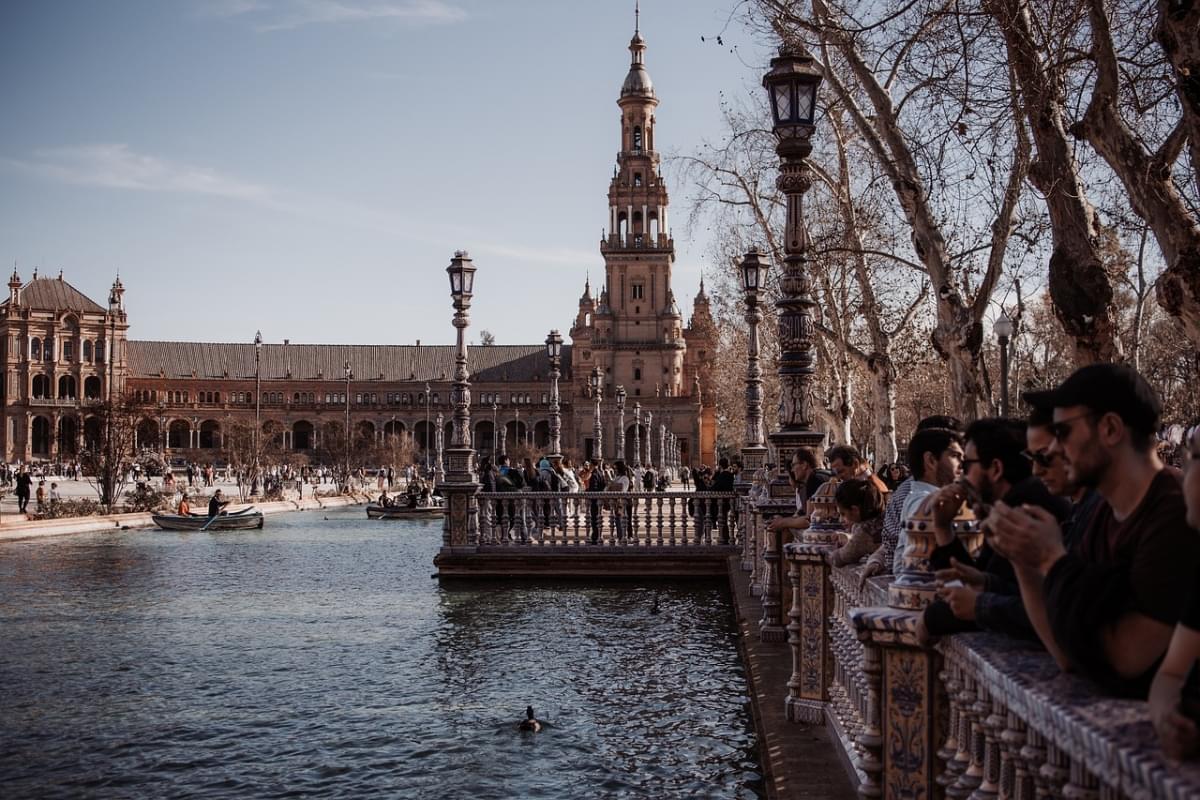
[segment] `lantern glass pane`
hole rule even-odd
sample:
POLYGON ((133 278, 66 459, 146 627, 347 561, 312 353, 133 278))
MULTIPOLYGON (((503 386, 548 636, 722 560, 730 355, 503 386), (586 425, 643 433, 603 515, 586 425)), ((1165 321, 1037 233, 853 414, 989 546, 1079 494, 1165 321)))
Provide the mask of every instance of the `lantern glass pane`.
POLYGON ((774 102, 776 113, 776 121, 782 123, 792 121, 794 112, 791 94, 791 86, 787 83, 774 85, 774 102))
POLYGON ((461 292, 461 283, 462 277, 460 271, 452 268, 449 272, 449 275, 452 295, 458 296, 461 292))
POLYGON ((797 119, 801 121, 811 122, 814 116, 815 97, 817 86, 814 82, 798 87, 798 100, 797 119))
POLYGON ((464 283, 464 293, 469 294, 473 293, 473 287, 474 269, 465 269, 463 273, 464 283))

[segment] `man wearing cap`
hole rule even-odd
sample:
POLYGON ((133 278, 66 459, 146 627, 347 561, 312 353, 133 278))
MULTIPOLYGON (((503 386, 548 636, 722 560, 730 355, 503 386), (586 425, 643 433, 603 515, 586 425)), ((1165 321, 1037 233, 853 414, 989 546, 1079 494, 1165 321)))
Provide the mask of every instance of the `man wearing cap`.
POLYGON ((1153 445, 1161 411, 1160 401, 1141 375, 1127 365, 1093 364, 1079 369, 1053 391, 1026 393, 1025 400, 1036 407, 1053 406, 1053 443, 1047 453, 1062 453, 1070 479, 1097 490, 1103 499, 1081 532, 1077 545, 1068 554, 1059 525, 1048 512, 1026 505, 1015 507, 999 502, 985 524, 994 548, 1014 562, 1027 611, 1043 643, 1064 669, 1077 669, 1116 694, 1145 697, 1156 667, 1164 653, 1190 590, 1200 558, 1200 539, 1188 529, 1180 481, 1159 460, 1153 445))

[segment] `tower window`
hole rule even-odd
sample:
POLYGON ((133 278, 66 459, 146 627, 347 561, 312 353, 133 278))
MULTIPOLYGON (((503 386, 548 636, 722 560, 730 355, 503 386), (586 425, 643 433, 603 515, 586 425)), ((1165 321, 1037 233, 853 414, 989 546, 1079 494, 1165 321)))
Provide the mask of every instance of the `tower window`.
POLYGON ((639 382, 642 378, 641 368, 634 368, 634 380, 639 382))
POLYGON ((640 126, 635 126, 633 132, 633 151, 642 151, 642 130, 640 126))
POLYGON ((633 182, 634 187, 641 187, 643 184, 642 173, 638 172, 635 172, 633 182))

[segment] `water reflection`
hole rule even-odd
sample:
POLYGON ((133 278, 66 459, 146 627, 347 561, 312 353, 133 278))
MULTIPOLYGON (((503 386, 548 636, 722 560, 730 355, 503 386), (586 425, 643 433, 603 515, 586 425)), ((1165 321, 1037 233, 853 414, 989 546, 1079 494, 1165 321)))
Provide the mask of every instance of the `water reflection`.
POLYGON ((756 797, 761 789, 728 597, 714 584, 480 583, 442 588, 428 577, 441 534, 436 521, 369 522, 354 512, 273 517, 265 530, 237 534, 121 532, 0 546, 0 686, 0 776, 6 797, 150 796, 547 797, 756 797), (518 735, 516 725, 530 703, 549 725, 538 735, 518 735))

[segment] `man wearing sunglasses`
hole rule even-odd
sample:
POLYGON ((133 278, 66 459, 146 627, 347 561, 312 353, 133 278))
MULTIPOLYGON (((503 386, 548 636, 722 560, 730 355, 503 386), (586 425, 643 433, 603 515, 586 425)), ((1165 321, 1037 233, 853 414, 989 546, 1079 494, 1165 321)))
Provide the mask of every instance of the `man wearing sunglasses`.
POLYGON ((1164 468, 1153 447, 1161 413, 1160 401, 1141 375, 1126 365, 1092 364, 1078 370, 1053 391, 1026 393, 1025 400, 1035 407, 1053 407, 1053 443, 1046 452, 1064 457, 1069 479, 1097 490, 1103 500, 1083 529, 1071 554, 1064 547, 1061 528, 1051 515, 1041 509, 997 503, 987 522, 993 547, 1014 562, 1027 611, 1041 639, 1063 669, 1077 669, 1116 694, 1143 698, 1186 602, 1200 561, 1200 538, 1189 531, 1179 479, 1164 468))
POLYGON ((1052 407, 1032 407, 1026 430, 1026 449, 1023 454, 1030 462, 1033 475, 1040 480, 1052 494, 1068 499, 1072 504, 1070 515, 1062 524, 1064 551, 1071 552, 1080 532, 1099 504, 1101 499, 1095 488, 1081 485, 1068 474, 1068 466, 1061 449, 1051 449, 1055 441, 1052 429, 1054 423, 1052 407))

